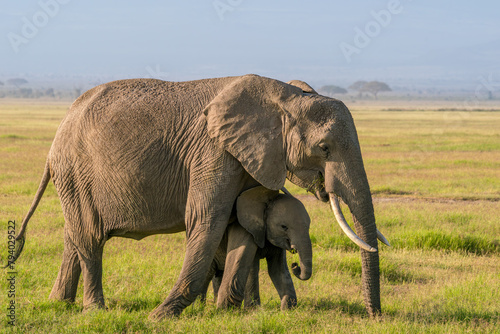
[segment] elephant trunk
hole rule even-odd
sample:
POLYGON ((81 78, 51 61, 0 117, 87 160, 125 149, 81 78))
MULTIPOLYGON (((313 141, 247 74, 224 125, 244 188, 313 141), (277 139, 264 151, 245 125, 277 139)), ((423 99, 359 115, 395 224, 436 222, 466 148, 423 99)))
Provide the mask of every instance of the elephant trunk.
MULTIPOLYGON (((381 313, 380 291, 379 256, 379 251, 371 252, 361 248, 362 281, 362 290, 366 309, 371 317, 381 313)), ((373 207, 370 200, 368 205, 372 209, 358 209, 353 212, 353 219, 355 228, 361 238, 368 244, 377 249, 378 249, 377 234, 377 230, 375 226, 375 219, 373 211, 373 207)))
MULTIPOLYGON (((359 245, 361 249, 362 279, 362 289, 365 305, 368 312, 371 316, 381 313, 379 271, 379 258, 377 237, 388 243, 380 232, 376 228, 374 212, 371 194, 366 175, 363 168, 356 177, 349 179, 342 179, 335 177, 339 171, 344 175, 343 171, 347 170, 346 165, 338 165, 331 163, 327 163, 327 167, 325 171, 325 191, 328 192, 332 209, 339 224, 352 241, 359 245), (352 231, 345 220, 339 205, 336 195, 340 195, 347 204, 352 214, 354 223, 357 234, 352 231)), ((362 165, 362 162, 357 165, 362 165)))
POLYGON ((293 263, 291 266, 292 271, 295 276, 301 280, 307 280, 311 277, 312 273, 312 247, 309 235, 307 235, 307 238, 302 238, 302 240, 299 247, 292 247, 297 250, 299 254, 300 266, 296 263, 293 263))

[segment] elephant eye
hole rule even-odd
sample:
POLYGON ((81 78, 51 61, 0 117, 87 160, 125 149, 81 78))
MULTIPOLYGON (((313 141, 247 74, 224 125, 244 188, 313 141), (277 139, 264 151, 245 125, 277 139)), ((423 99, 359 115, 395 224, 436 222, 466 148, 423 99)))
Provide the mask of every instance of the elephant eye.
POLYGON ((281 225, 282 229, 285 231, 289 230, 287 229, 289 228, 285 225, 281 225))
POLYGON ((319 144, 320 149, 327 154, 328 154, 330 150, 328 145, 326 143, 323 143, 319 144))

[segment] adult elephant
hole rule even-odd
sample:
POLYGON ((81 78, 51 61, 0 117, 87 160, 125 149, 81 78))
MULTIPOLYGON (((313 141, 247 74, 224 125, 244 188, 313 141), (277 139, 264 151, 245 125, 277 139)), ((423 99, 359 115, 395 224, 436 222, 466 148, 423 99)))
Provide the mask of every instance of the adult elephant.
POLYGON ((51 177, 60 197, 65 221, 63 262, 50 296, 53 299, 74 301, 80 273, 84 281, 84 307, 103 307, 102 277, 102 256, 104 244, 109 238, 118 236, 139 239, 153 234, 186 231, 186 255, 179 278, 165 301, 151 313, 150 318, 159 319, 179 314, 202 292, 206 274, 226 228, 235 200, 243 191, 259 185, 275 190, 282 188, 286 179, 313 192, 323 201, 330 201, 341 219, 336 196, 340 196, 351 210, 362 250, 362 287, 367 310, 372 315, 380 312, 379 281, 379 260, 377 250, 377 232, 371 197, 353 119, 345 105, 337 100, 318 95, 304 83, 293 85, 254 75, 174 83, 151 79, 138 79, 115 81, 98 86, 86 92, 73 103, 58 130, 48 156, 42 181, 17 238, 23 246, 26 226, 51 177))

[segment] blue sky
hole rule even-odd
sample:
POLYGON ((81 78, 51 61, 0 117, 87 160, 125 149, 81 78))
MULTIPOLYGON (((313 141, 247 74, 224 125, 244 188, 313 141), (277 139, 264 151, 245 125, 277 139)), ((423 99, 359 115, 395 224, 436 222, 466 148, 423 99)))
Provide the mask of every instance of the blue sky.
POLYGON ((98 78, 157 77, 168 80, 184 80, 251 73, 255 73, 284 80, 301 79, 315 83, 337 83, 346 85, 355 80, 383 80, 400 84, 423 83, 447 84, 466 83, 499 71, 500 47, 500 2, 492 1, 410 0, 358 1, 265 1, 261 0, 157 1, 36 0, 16 1, 2 0, 0 8, 0 81, 7 76, 26 75, 86 76, 98 78))

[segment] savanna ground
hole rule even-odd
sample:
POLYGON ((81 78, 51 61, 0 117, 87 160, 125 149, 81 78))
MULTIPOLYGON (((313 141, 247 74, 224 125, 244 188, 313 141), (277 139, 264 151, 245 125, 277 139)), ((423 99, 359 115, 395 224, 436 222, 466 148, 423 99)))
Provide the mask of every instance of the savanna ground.
MULTIPOLYGON (((462 103, 382 102, 347 103, 353 113, 373 194, 378 227, 394 247, 380 246, 381 268, 381 287, 383 315, 376 319, 368 318, 364 309, 360 287, 360 258, 358 248, 346 238, 333 220, 328 205, 320 202, 293 185, 287 185, 305 204, 312 218, 311 233, 314 253, 314 273, 309 281, 294 280, 300 304, 295 310, 281 313, 279 299, 262 262, 261 281, 262 306, 254 310, 219 311, 215 307, 210 289, 207 305, 197 301, 178 318, 156 323, 147 320, 147 316, 167 295, 177 278, 184 260, 184 233, 149 237, 141 241, 114 238, 107 243, 104 256, 104 289, 108 310, 82 313, 82 291, 80 287, 75 304, 50 301, 48 297, 59 268, 63 249, 63 218, 58 197, 51 182, 30 224, 24 251, 15 268, 15 304, 16 328, 7 324, 7 308, 12 299, 8 295, 8 270, 4 270, 0 284, 1 332, 52 333, 194 332, 303 333, 307 332, 394 333, 428 332, 433 333, 498 332, 500 307, 500 113, 487 104, 484 111, 467 111, 462 103)), ((18 229, 38 187, 52 139, 69 103, 13 101, 3 100, 0 104, 0 219, 4 261, 7 254, 7 220, 16 220, 18 229)), ((290 263, 297 260, 297 255, 289 255, 290 263)))

